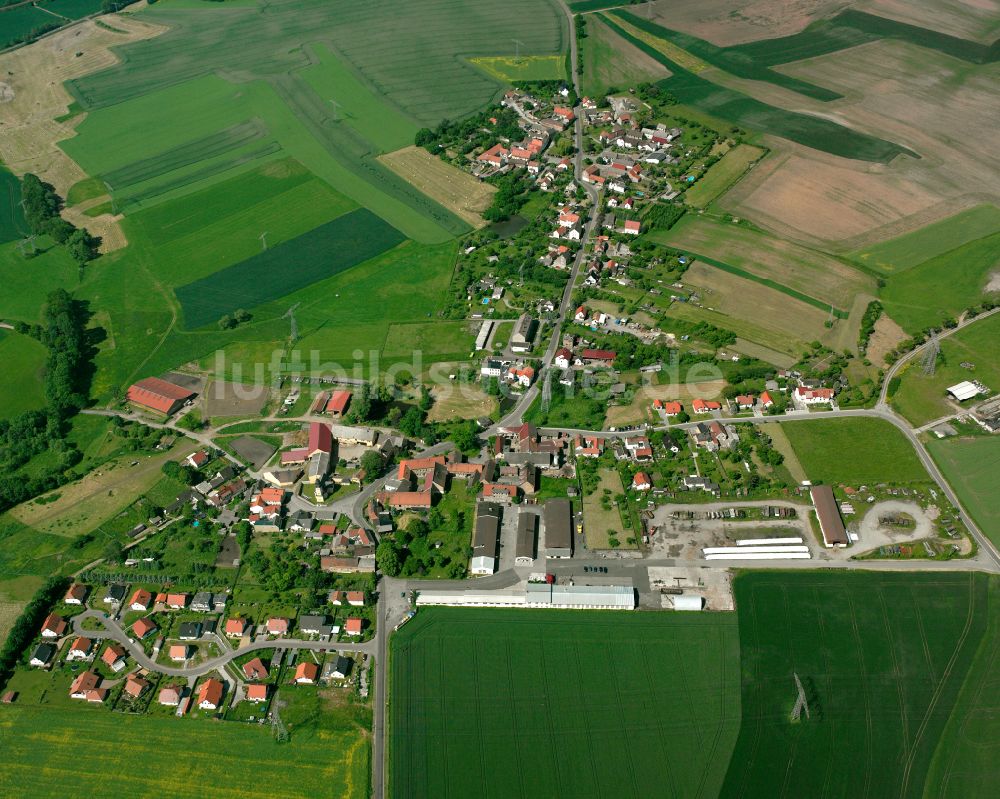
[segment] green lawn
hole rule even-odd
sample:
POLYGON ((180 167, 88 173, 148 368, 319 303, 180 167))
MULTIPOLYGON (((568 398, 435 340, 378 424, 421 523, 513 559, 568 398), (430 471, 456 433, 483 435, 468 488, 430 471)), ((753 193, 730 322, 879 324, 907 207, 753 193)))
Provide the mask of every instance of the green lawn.
POLYGON ((997 489, 1000 484, 1000 436, 982 436, 980 437, 933 440, 928 443, 928 450, 965 507, 979 527, 995 544, 1000 545, 1000 493, 997 489))
POLYGON ((948 387, 967 380, 978 379, 993 391, 1000 391, 1000 363, 996 358, 998 342, 1000 342, 1000 314, 996 314, 954 334, 941 341, 941 354, 933 375, 925 375, 919 356, 910 362, 900 375, 900 381, 891 398, 893 407, 916 426, 955 412, 953 405, 947 401, 945 392, 948 387), (961 363, 972 363, 973 369, 964 368, 961 363))
MULTIPOLYGON (((925 793, 925 780, 939 740, 964 683, 974 690, 969 668, 987 629, 987 594, 990 578, 981 574, 877 574, 828 570, 824 572, 759 572, 740 575, 734 585, 739 618, 743 720, 722 795, 745 797, 893 796, 898 797, 941 796, 936 792, 925 793), (812 718, 792 724, 790 714, 796 698, 795 673, 805 685, 812 718), (833 755, 849 751, 850 765, 833 755)), ((986 786, 993 761, 986 771, 966 776, 986 786)))
MULTIPOLYGON (((1000 231, 962 245, 889 277, 880 295, 888 314, 909 333, 915 333, 942 322, 949 317, 956 317, 966 308, 978 304, 988 297, 984 290, 1000 262, 1000 231)), ((1000 294, 994 290, 994 298, 1000 294)))
POLYGON ((46 357, 46 348, 35 339, 6 329, 0 329, 0 361, 10 377, 0 383, 0 419, 12 417, 26 410, 37 410, 44 407, 43 374, 46 357))
POLYGON ((809 480, 831 484, 842 483, 853 485, 882 482, 897 484, 928 481, 929 477, 918 459, 912 446, 902 433, 890 423, 880 419, 862 418, 822 419, 784 423, 782 426, 809 480))
POLYGON ((393 797, 504 796, 587 797, 596 796, 717 796, 739 725, 738 640, 734 614, 662 614, 568 611, 421 608, 416 617, 391 638, 391 691, 389 744, 389 792, 393 797))
MULTIPOLYGON (((220 799, 264 794, 275 799, 295 799, 322 795, 362 799, 368 796, 370 767, 367 739, 356 729, 332 729, 321 727, 282 745, 274 741, 269 727, 173 718, 158 715, 134 716, 91 707, 80 701, 71 708, 12 707, 0 709, 0 745, 6 755, 0 763, 0 785, 30 785, 30 795, 39 799, 64 796, 66 774, 91 787, 87 790, 94 796, 139 795, 199 799, 208 793, 220 799), (294 779, 269 780, 265 790, 261 780, 267 775, 294 774, 294 779), (81 730, 85 730, 86 745, 81 745, 81 730)), ((67 682, 57 690, 69 690, 67 682)))
POLYGON ((911 232, 856 252, 850 257, 866 266, 888 275, 900 272, 976 240, 1000 231, 1000 208, 994 205, 983 204, 969 209, 911 232))

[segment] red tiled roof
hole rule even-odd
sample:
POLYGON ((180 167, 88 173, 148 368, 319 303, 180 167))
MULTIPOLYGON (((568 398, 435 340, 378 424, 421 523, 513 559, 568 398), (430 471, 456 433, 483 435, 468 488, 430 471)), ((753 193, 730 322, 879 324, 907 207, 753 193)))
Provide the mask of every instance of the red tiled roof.
POLYGON ((219 680, 212 678, 202 683, 199 691, 198 700, 199 704, 206 701, 217 707, 222 698, 224 689, 223 683, 219 680))
POLYGON ((176 403, 189 399, 195 394, 189 390, 155 377, 151 377, 141 380, 129 387, 127 394, 128 401, 133 402, 163 413, 169 413, 176 403))
POLYGON ((351 391, 341 390, 333 392, 325 407, 327 413, 343 414, 345 411, 351 399, 352 395, 351 391))
POLYGON ((327 424, 315 422, 310 424, 308 443, 306 449, 309 454, 319 451, 330 453, 333 447, 333 441, 331 428, 327 424))

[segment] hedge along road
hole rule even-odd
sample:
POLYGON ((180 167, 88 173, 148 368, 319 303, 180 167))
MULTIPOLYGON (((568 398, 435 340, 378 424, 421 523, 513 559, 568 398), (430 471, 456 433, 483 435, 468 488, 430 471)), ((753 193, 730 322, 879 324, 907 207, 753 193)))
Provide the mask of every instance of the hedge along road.
POLYGON ((376 646, 375 641, 360 643, 336 643, 295 639, 278 639, 260 640, 189 668, 170 667, 155 662, 134 642, 114 619, 99 611, 88 610, 73 618, 73 630, 78 635, 98 640, 114 640, 124 646, 139 665, 148 670, 176 677, 199 677, 219 668, 236 658, 255 651, 278 648, 318 651, 358 652, 373 655, 376 646), (105 628, 105 632, 82 629, 81 622, 85 619, 95 619, 101 622, 105 628))

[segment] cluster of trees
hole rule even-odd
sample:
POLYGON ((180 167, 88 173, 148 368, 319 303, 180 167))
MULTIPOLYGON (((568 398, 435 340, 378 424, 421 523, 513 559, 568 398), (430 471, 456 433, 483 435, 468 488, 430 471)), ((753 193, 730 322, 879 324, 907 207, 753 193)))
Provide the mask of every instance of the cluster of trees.
POLYGON ((68 578, 61 576, 52 576, 39 589, 14 623, 0 652, 0 687, 5 686, 17 662, 33 639, 52 606, 62 597, 70 583, 68 578))
POLYGON ((883 306, 878 300, 874 300, 869 303, 863 316, 859 333, 859 339, 858 348, 860 353, 865 354, 868 343, 874 331, 875 326, 883 311, 883 306))
POLYGON ((241 324, 248 322, 252 319, 252 315, 247 311, 243 309, 237 309, 231 314, 227 314, 220 318, 218 322, 219 329, 226 330, 232 329, 241 324))
POLYGON ((37 235, 49 235, 58 243, 66 246, 70 254, 78 264, 82 265, 98 257, 101 239, 92 235, 85 229, 79 229, 59 215, 64 204, 52 185, 43 181, 32 173, 27 173, 22 180, 21 190, 25 220, 31 232, 37 235))
POLYGON ((527 202, 529 193, 533 185, 525 170, 518 169, 492 178, 488 181, 497 188, 490 205, 482 214, 483 218, 492 222, 503 221, 518 213, 527 202))
POLYGON ((423 128, 416 132, 414 141, 417 146, 423 147, 433 154, 439 154, 446 149, 453 149, 466 154, 476 149, 490 146, 500 138, 516 141, 523 137, 523 132, 518 125, 519 117, 514 110, 499 106, 494 106, 461 121, 443 120, 434 129, 423 128))

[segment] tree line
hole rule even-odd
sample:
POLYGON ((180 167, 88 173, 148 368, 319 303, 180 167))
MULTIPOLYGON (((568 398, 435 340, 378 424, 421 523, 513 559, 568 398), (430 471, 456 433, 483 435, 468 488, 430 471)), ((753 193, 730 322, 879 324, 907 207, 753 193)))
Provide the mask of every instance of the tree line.
POLYGON ((0 652, 0 688, 4 687, 9 679, 18 661, 32 641, 51 608, 62 596, 69 586, 70 580, 63 576, 51 576, 36 593, 15 621, 0 652))
POLYGON ((86 400, 89 386, 92 352, 86 330, 88 316, 86 306, 61 288, 50 294, 44 310, 42 323, 34 325, 19 322, 14 326, 17 332, 34 337, 46 347, 47 355, 44 381, 46 408, 42 411, 27 411, 9 419, 0 419, 0 487, 0 512, 71 480, 65 473, 83 458, 78 449, 66 440, 68 421, 86 400), (31 476, 15 475, 16 470, 35 456, 46 451, 52 451, 56 457, 43 473, 31 476))

